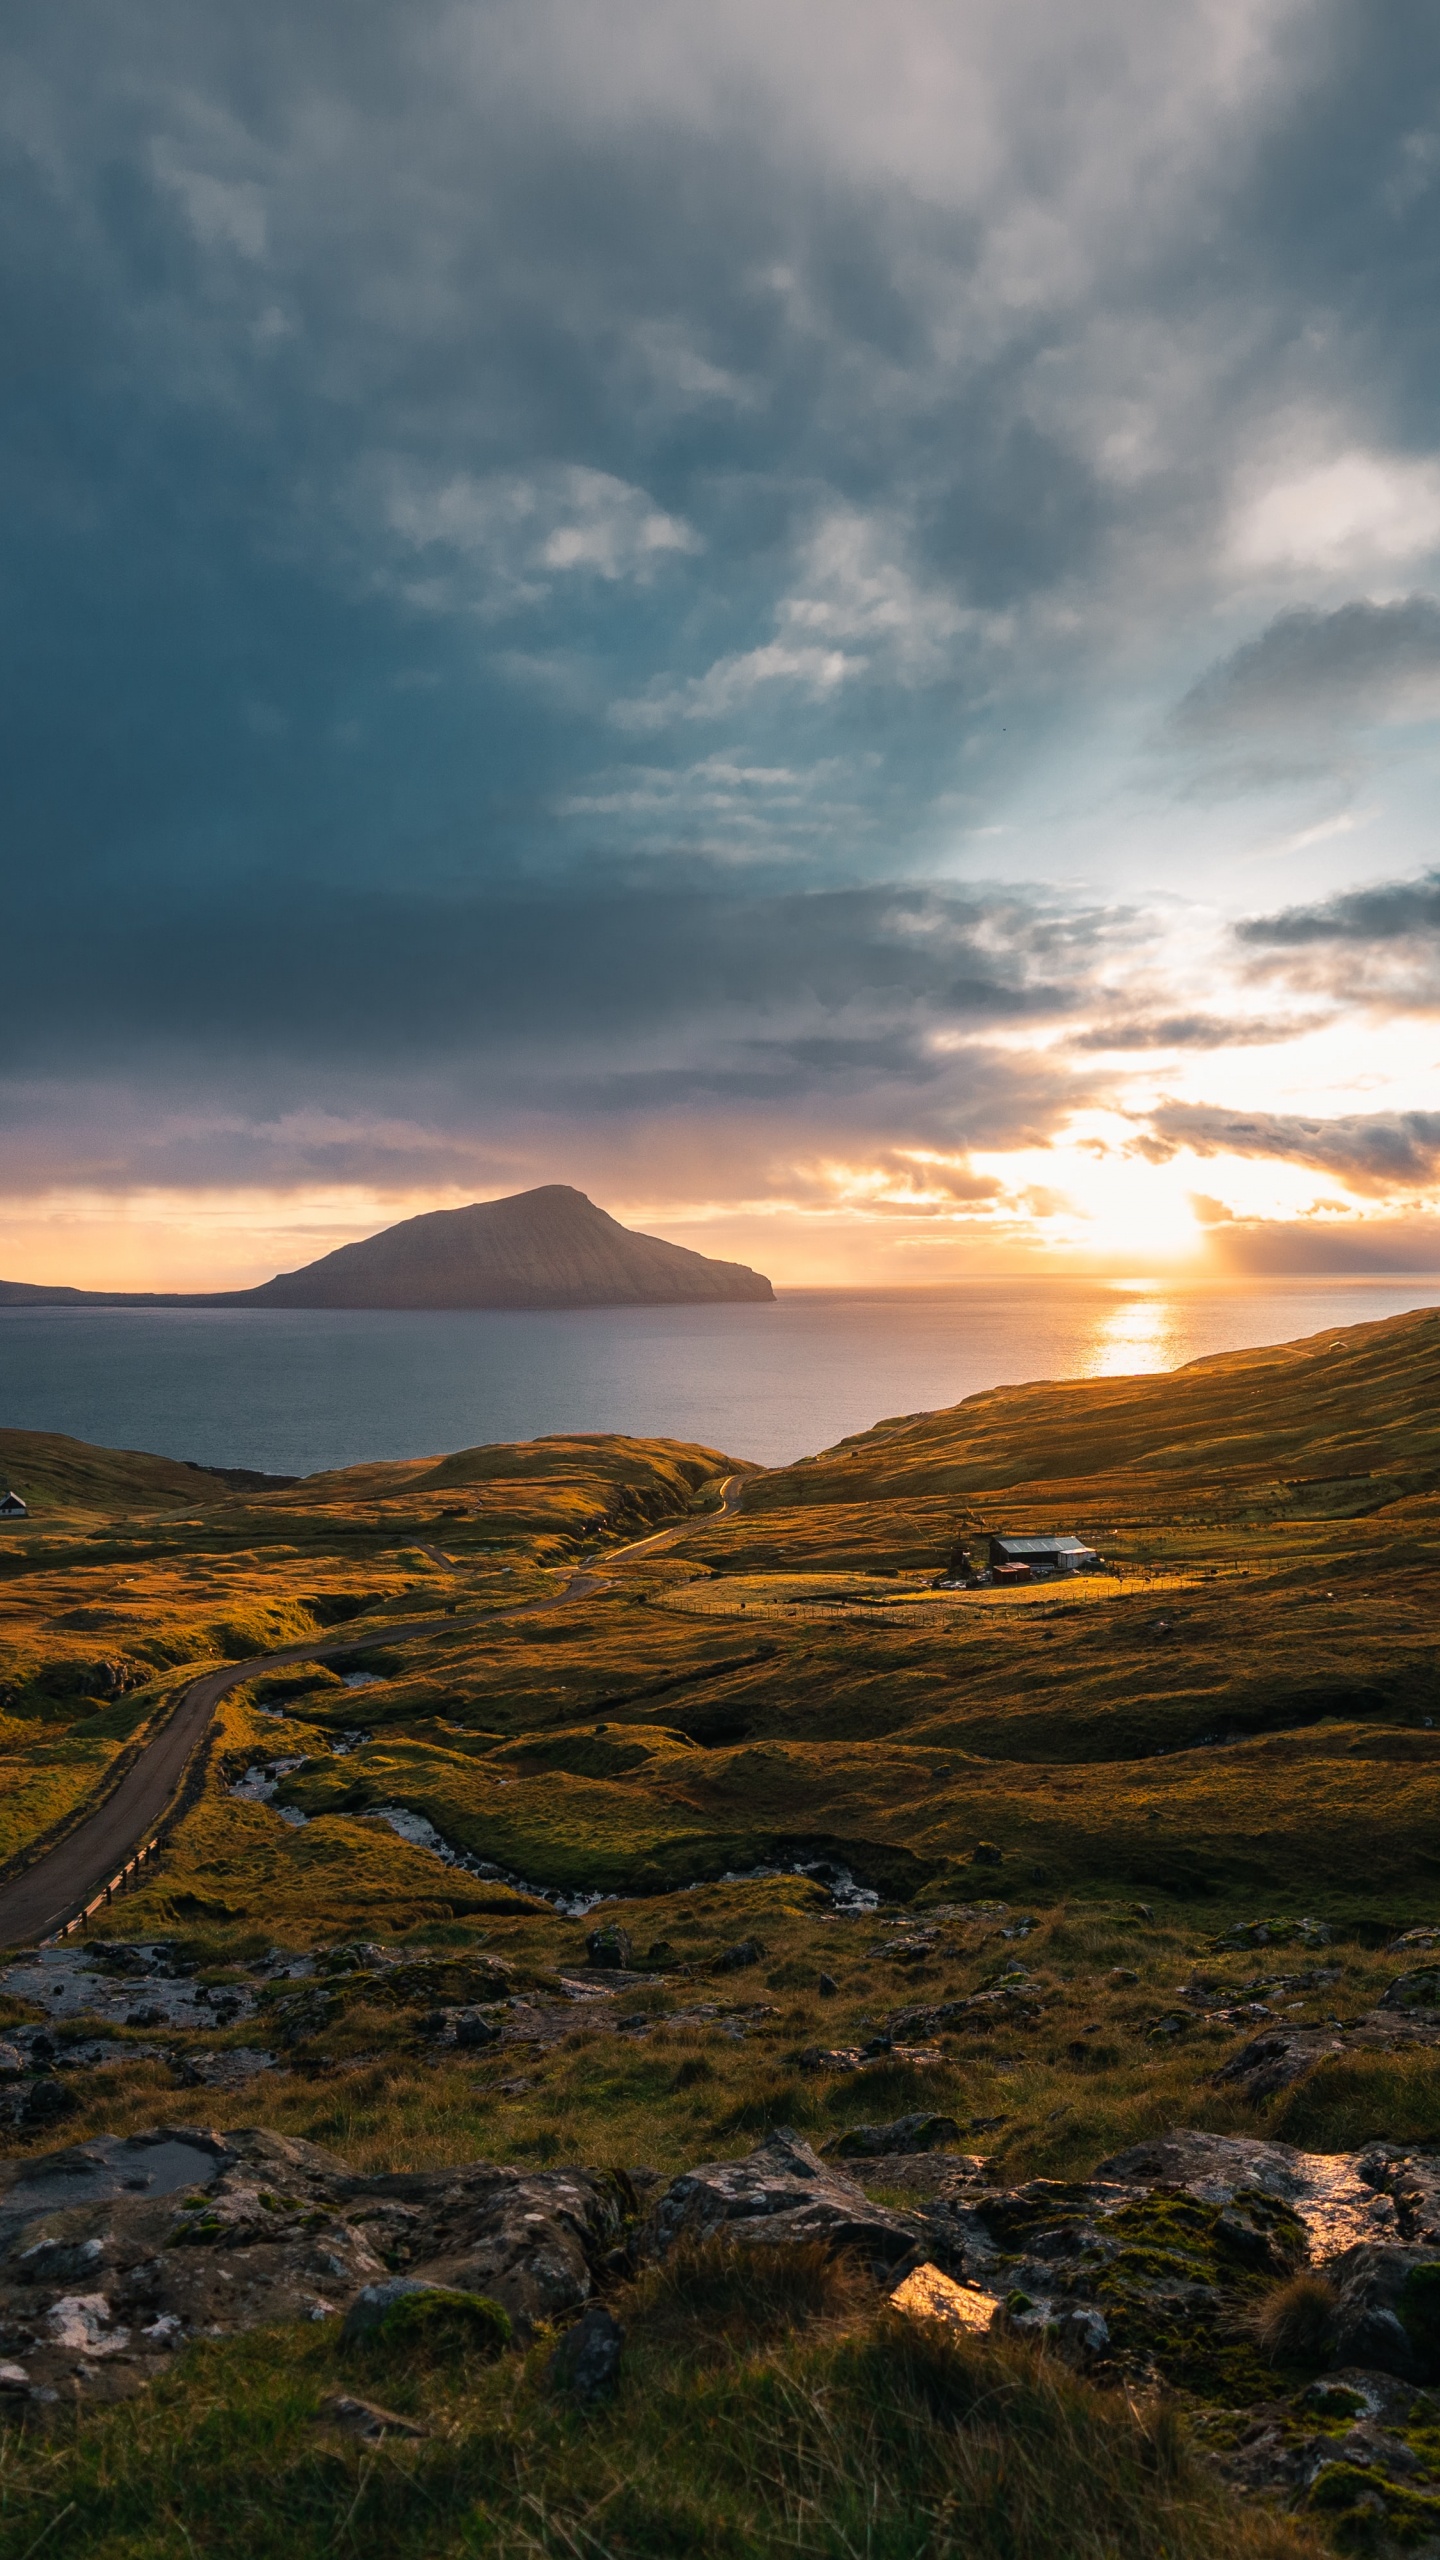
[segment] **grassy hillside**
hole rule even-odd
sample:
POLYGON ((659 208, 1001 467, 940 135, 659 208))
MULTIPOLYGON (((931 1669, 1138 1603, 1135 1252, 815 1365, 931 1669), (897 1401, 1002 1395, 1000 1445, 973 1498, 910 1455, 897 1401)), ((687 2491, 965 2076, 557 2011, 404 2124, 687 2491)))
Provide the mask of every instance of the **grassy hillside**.
MULTIPOLYGON (((24 1499, 33 1518, 49 1522, 82 1518, 115 1519, 198 1501, 215 1483, 199 1468, 137 1452, 102 1449, 60 1434, 0 1428, 0 1490, 11 1487, 24 1499)), ((16 1533, 0 1523, 0 1535, 10 1539, 16 1533)))
POLYGON ((1337 1329, 1297 1342, 1211 1357, 1159 1375, 1039 1383, 993 1390, 941 1411, 883 1423, 800 1465, 771 1472, 755 1490, 750 1509, 765 1513, 814 1504, 909 1503, 919 1497, 1022 1509, 1075 1492, 1090 1507, 1125 1506, 1129 1493, 1146 1511, 1158 1501, 1213 1507, 1234 1518, 1258 1503, 1269 1509, 1362 1507, 1440 1481, 1440 1310, 1425 1309, 1370 1324, 1337 1329))
MULTIPOLYGON (((1326 2145, 1440 2140, 1440 2070, 1431 2044, 1331 2052, 1269 2096, 1218 2077, 1265 2017, 1318 2031, 1368 2013, 1403 1961, 1385 1950, 1403 1929, 1440 1926, 1438 1315, 1422 1314, 1148 1378, 1017 1388, 881 1427, 797 1467, 748 1477, 739 1511, 719 1512, 720 1452, 590 1435, 342 1471, 275 1492, 232 1492, 210 1479, 182 1510, 148 1462, 49 1442, 35 1458, 92 1490, 93 1515, 43 1515, 0 1545, 0 1850, 78 1798, 191 1660, 360 1633, 360 1690, 316 1659, 233 1692, 219 1714, 205 1783, 142 1886, 114 1907, 113 1936, 176 1941, 216 1990, 255 1996, 250 2017, 176 2038, 119 2025, 104 2060, 71 2076, 73 2136, 173 2119, 180 2082, 255 2048, 274 2057, 227 2106, 373 2166, 592 2158, 670 2170, 790 2123, 821 2143, 905 2109, 942 2110, 1005 2177, 1077 2174, 1123 2144, 1180 2122, 1326 2145), (1020 1594, 939 1595, 932 1585, 964 1523, 1082 1527, 1124 1571, 1020 1594), (469 2053, 435 2043, 431 2012, 494 1958, 511 1968, 498 2045, 469 2053), (637 1976, 606 2000, 584 1946, 598 1919, 629 1933, 637 1976), (93 1675, 123 1658, 138 1685, 107 1697, 93 1675), (396 1642, 401 1619, 445 1614, 441 1634, 396 1642), (312 1979, 276 1979, 276 1948, 317 1963, 312 1979), (543 1896, 609 1896, 593 1914, 570 1914, 543 1896), (877 1898, 868 1909, 831 1890, 843 1870, 877 1898)), ((180 2473, 211 2418, 276 2481, 300 2483, 320 2549, 339 2512, 294 2437, 318 2346, 286 2343, 280 2412, 237 2346, 188 2360, 162 2417, 119 2414, 53 2475, 108 2516, 106 2553, 170 2554, 149 2460, 190 2546, 210 2546, 180 2473)), ((374 2509, 374 2532, 415 2551, 769 2548, 729 2473, 707 2470, 680 2391, 646 2445, 684 2472, 683 2528, 655 2484, 638 2523, 575 2524, 581 2477, 524 2386, 505 2410, 456 2390, 454 2481, 487 2428, 522 2504, 558 2499, 567 2523, 466 2541, 421 2455, 425 2516, 374 2509)), ((1317 2551, 1308 2528, 1216 2510, 1196 2486, 1168 2506, 1098 2514, 1095 2553, 1317 2551)), ((823 2348, 766 2346, 778 2407, 806 2389, 844 2396, 850 2326, 823 2348)), ((1032 2538, 969 2515, 967 2549, 1005 2560, 1058 2547, 1040 2507, 1032 2538)), ((14 2511, 29 2532, 59 2510, 33 2485, 14 2511)), ((842 2499, 826 2551, 856 2546, 842 2499)), ((272 2549, 248 2507, 243 2550, 272 2549)))

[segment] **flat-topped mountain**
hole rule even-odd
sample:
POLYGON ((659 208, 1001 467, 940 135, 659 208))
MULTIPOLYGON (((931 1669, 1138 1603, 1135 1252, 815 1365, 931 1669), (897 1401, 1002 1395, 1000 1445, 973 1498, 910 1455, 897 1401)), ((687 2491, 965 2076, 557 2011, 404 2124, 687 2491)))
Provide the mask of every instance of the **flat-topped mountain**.
POLYGON ((198 1295, 105 1292, 0 1282, 0 1304, 98 1304, 355 1309, 570 1309, 605 1306, 770 1301, 775 1296, 769 1279, 748 1268, 626 1229, 578 1190, 558 1183, 501 1199, 417 1216, 249 1290, 198 1295))

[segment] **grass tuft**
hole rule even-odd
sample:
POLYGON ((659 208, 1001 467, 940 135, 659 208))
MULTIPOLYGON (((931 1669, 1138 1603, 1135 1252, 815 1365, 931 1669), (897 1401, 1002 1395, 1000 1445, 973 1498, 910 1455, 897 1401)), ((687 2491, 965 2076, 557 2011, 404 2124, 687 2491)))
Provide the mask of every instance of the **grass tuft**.
POLYGON ((1251 2333, 1265 2358, 1274 2365, 1319 2368, 1327 2362, 1333 2341, 1337 2297, 1333 2287, 1319 2272, 1305 2271, 1270 2289, 1253 2308, 1249 2322, 1251 2333))

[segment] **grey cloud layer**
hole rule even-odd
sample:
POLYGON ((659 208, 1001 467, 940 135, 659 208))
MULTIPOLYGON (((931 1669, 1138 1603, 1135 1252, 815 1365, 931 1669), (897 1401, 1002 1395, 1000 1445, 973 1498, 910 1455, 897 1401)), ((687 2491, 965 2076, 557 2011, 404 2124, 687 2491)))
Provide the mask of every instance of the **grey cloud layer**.
MULTIPOLYGON (((1147 728, 1127 689, 1174 664, 1172 744, 1201 759, 1289 756, 1314 727, 1407 716, 1440 686, 1440 606, 1325 592, 1277 616, 1272 574, 1234 566, 1235 488, 1297 408, 1386 453, 1422 451, 1440 391, 1433 187, 1415 102, 1440 87, 1440 25, 1414 0, 1363 15, 1340 0, 1095 0, 1079 13, 1039 0, 618 0, 434 0, 231 13, 80 1, 12 24, 0 61, 11 394, 0 422, 0 570, 9 604, 0 709, 10 987, 0 1044, 21 1154, 61 1170, 148 1164, 143 1116, 95 1103, 100 1088, 204 1093, 215 1168, 258 1148, 257 1164, 467 1163, 504 1119, 641 1130, 682 1111, 806 1131, 993 1143, 1053 1126, 1065 1073, 1013 1045, 1026 1026, 1065 1024, 1095 998, 1110 907, 935 889, 1086 708, 1147 728), (297 1113, 365 1092, 362 1133, 303 1136, 297 1113), (1216 613, 1249 636, 1197 683, 1193 668, 1216 613)), ((1109 1008, 1090 1048, 1204 1047, 1225 1020, 1180 990, 1109 1008)), ((202 1180, 203 1142, 171 1149, 202 1180)))
POLYGON ((1265 735, 1308 738, 1368 720, 1434 716, 1440 708, 1440 606, 1430 597, 1414 596, 1394 604, 1353 602, 1330 611, 1294 610, 1276 619, 1260 636, 1229 655, 1186 694, 1173 716, 1172 732, 1182 744, 1217 745, 1265 735))
POLYGON ((1256 976, 1372 1014, 1433 1014, 1440 1006, 1440 875, 1428 874, 1416 879, 1381 883, 1308 906, 1298 906, 1241 923, 1236 938, 1256 976))
MULTIPOLYGON (((996 1046, 997 1036, 1063 1018, 1081 998, 1087 950, 1103 948, 1112 921, 1104 912, 1055 914, 997 892, 986 898, 886 889, 739 896, 726 886, 589 887, 474 898, 302 890, 255 882, 226 909, 138 910, 118 935, 111 917, 71 920, 62 939, 39 926, 0 1037, 0 1069, 11 1081, 9 1179, 31 1184, 47 1160, 57 1117, 42 1099, 72 1074, 77 1044, 115 1080, 75 1092, 76 1151, 144 1165, 144 1179, 217 1177, 361 1179, 367 1149, 377 1178, 393 1179, 397 1149, 413 1147, 416 1179, 436 1181, 503 1130, 544 1118, 613 1151, 616 1123, 770 1121, 773 1146, 903 1139, 960 1148, 1044 1138, 1074 1089, 1061 1067, 996 1046), (143 1137, 148 1093, 156 1137, 143 1137)), ((751 1137, 745 1148, 752 1166, 768 1147, 751 1137)))
POLYGON ((1245 920, 1237 929, 1241 943, 1281 951, 1311 946, 1385 945, 1418 937, 1432 938, 1440 934, 1440 875, 1428 875, 1414 880, 1386 883, 1341 895, 1317 905, 1294 907, 1269 916, 1245 920))
POLYGON ((1414 1111, 1343 1115, 1328 1119, 1276 1113, 1250 1114, 1197 1105, 1166 1104, 1153 1114, 1153 1125, 1163 1141, 1186 1146, 1203 1156, 1218 1153, 1289 1160, 1335 1176, 1356 1192, 1387 1193, 1432 1187, 1440 1170, 1440 1112, 1414 1111))

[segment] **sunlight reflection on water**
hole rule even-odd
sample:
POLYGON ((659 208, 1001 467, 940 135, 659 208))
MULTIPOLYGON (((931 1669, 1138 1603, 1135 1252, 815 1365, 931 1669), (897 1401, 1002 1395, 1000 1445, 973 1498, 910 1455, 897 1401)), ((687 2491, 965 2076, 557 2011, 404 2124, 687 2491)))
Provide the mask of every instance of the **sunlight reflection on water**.
POLYGON ((1080 1375, 1111 1376, 1162 1371, 1177 1365, 1187 1356, 1183 1328, 1174 1294, 1138 1284, 1134 1295, 1127 1295, 1111 1312, 1101 1317, 1088 1358, 1080 1375))
POLYGON ((1129 1277, 1118 1281, 994 1275, 944 1287, 782 1291, 777 1303, 597 1310, 573 1313, 115 1309, 61 1306, 0 1308, 0 1422, 168 1456, 301 1474, 362 1459, 395 1458, 574 1430, 672 1435, 766 1465, 787 1461, 881 1422, 1020 1381, 1154 1373, 1203 1356, 1393 1315, 1440 1298, 1440 1285, 1426 1278, 1183 1284, 1129 1277))

